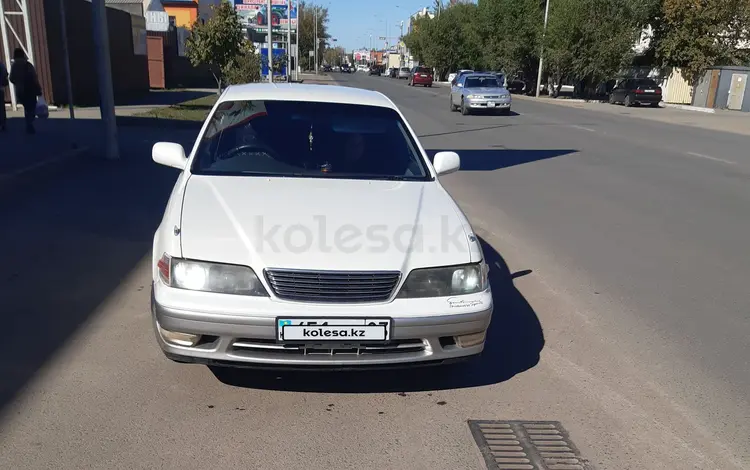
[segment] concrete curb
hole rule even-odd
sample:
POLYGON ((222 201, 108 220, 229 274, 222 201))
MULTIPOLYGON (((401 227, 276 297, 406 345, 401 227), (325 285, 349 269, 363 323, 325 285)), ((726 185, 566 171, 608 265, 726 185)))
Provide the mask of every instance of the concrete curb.
POLYGON ((669 107, 679 109, 690 111, 701 112, 711 114, 715 114, 716 110, 712 108, 706 108, 688 105, 674 104, 662 102, 661 105, 665 107, 669 107))
POLYGON ((91 151, 91 147, 82 147, 67 151, 51 159, 41 161, 27 167, 21 168, 7 174, 0 175, 0 193, 18 189, 27 184, 37 181, 40 177, 53 172, 65 164, 73 162, 84 158, 89 155, 91 151))

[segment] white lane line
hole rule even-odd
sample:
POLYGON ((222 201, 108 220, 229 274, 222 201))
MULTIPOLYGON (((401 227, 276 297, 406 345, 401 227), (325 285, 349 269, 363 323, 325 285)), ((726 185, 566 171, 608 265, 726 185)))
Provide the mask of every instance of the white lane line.
POLYGON ((710 156, 707 155, 694 152, 687 152, 687 154, 696 157, 706 159, 723 163, 732 165, 737 163, 736 162, 723 159, 710 156))
POLYGON ((590 132, 596 132, 596 130, 591 128, 586 127, 577 125, 570 125, 570 127, 578 129, 583 130, 590 132))

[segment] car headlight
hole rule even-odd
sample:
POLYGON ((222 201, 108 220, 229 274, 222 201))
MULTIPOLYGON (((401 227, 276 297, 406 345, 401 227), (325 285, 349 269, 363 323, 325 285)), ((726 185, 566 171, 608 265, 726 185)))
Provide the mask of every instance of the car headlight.
POLYGON ((477 95, 470 94, 465 97, 469 99, 479 98, 479 96, 477 95))
POLYGON ((411 271, 399 292, 397 298, 413 298, 440 297, 475 293, 484 291, 488 286, 488 274, 489 268, 485 262, 456 266, 419 269, 411 271))
POLYGON ((162 280, 166 285, 177 288, 189 290, 229 294, 268 297, 267 292, 252 269, 246 266, 223 264, 174 258, 164 255, 159 262, 159 273, 162 280))

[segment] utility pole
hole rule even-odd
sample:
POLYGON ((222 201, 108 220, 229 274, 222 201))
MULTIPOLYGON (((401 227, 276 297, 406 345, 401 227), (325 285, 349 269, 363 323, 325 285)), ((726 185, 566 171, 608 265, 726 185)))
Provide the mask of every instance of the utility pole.
MULTIPOLYGON (((542 44, 540 52, 539 64, 537 77, 536 88, 536 93, 535 95, 538 99, 540 95, 540 89, 542 77, 543 65, 543 55, 544 49, 542 44)), ((547 26, 549 10, 550 0, 546 0, 544 26, 543 41, 546 34, 546 30, 547 26)))
POLYGON ((318 9, 317 5, 313 5, 314 9, 314 58, 315 74, 318 75, 318 45, 319 47, 318 40, 318 19, 317 12, 318 14, 318 9))
POLYGON ((69 54, 67 33, 66 16, 64 0, 60 0, 61 22, 62 45, 66 82, 66 88, 70 119, 75 119, 75 115, 73 98, 71 76, 69 54))
POLYGON ((92 0, 93 32, 93 38, 98 76, 98 86, 99 90, 101 119, 104 125, 104 136, 105 140, 104 155, 107 160, 120 160, 113 92, 107 19, 105 0, 92 0))
POLYGON ((267 10, 266 21, 268 30, 267 34, 268 50, 268 77, 269 83, 273 83, 273 53, 272 30, 272 0, 267 0, 267 10))
POLYGON ((299 80, 298 71, 299 63, 299 58, 300 40, 299 31, 301 20, 300 12, 299 7, 299 0, 297 0, 297 9, 296 7, 297 15, 297 19, 295 36, 296 44, 294 69, 295 75, 295 79, 299 80))
POLYGON ((287 52, 286 57, 287 65, 286 63, 287 78, 287 82, 291 82, 291 24, 292 20, 291 16, 292 8, 292 0, 287 0, 287 15, 288 19, 287 36, 287 52))

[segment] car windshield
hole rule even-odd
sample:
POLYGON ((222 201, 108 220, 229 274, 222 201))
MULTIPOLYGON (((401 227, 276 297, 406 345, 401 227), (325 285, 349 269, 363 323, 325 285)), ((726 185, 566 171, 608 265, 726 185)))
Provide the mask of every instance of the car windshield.
POLYGON ((424 181, 432 179, 417 145, 400 116, 395 110, 372 106, 316 102, 267 100, 263 101, 230 101, 221 103, 210 119, 206 130, 199 144, 191 169, 194 174, 367 179, 412 180, 424 181))
POLYGON ((401 67, 401 71, 408 72, 411 70, 407 67, 403 67, 402 69, 401 67))
POLYGON ((498 87, 500 86, 497 78, 488 76, 486 77, 468 77, 466 80, 465 87, 469 88, 490 87, 498 87))

